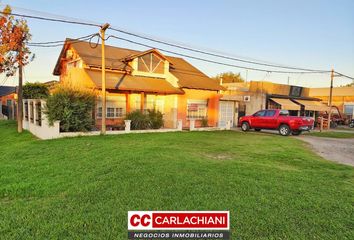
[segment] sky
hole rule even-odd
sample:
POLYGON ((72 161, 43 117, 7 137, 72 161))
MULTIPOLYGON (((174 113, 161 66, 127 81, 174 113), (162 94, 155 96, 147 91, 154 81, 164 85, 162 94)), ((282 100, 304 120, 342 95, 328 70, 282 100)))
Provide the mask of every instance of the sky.
MULTIPOLYGON (((0 0, 1 8, 8 4, 13 7, 13 12, 50 17, 67 17, 102 24, 108 22, 111 26, 169 42, 239 58, 283 65, 314 69, 328 70, 332 68, 341 73, 354 77, 354 0, 299 0, 295 1, 287 0, 233 0, 227 1, 191 0, 167 1, 156 0, 112 1, 87 1, 77 0, 73 1, 27 0, 0 0)), ((242 77, 248 80, 261 80, 310 87, 328 87, 330 83, 330 74, 281 74, 260 72, 231 67, 184 58, 208 75, 213 76, 219 73, 229 71, 240 73, 242 77)), ((97 27, 82 26, 29 19, 28 23, 32 34, 32 42, 41 42, 63 40, 68 37, 75 38, 100 31, 97 27)), ((25 81, 34 82, 43 82, 59 79, 52 72, 62 47, 50 48, 39 48, 31 47, 36 56, 34 61, 25 67, 25 81)), ((199 54, 169 47, 108 30, 106 34, 111 34, 148 44, 152 46, 221 62, 242 66, 270 69, 269 67, 253 65, 199 54)), ((106 44, 145 51, 146 48, 119 40, 109 39, 106 44)), ((342 77, 335 77, 334 86, 351 83, 353 81, 342 77)), ((7 80, 5 85, 16 85, 17 76, 7 80)), ((0 84, 5 76, 0 75, 0 84)))

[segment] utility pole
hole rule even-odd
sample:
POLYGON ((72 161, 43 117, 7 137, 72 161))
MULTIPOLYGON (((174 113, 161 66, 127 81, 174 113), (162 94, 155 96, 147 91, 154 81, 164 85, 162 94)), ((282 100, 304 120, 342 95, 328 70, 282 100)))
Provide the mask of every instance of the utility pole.
POLYGON ((20 56, 19 61, 19 80, 17 92, 17 117, 18 133, 22 133, 23 129, 22 123, 23 121, 23 90, 22 92, 23 84, 23 74, 22 55, 22 47, 23 43, 21 42, 20 50, 19 55, 20 56))
POLYGON ((330 89, 329 102, 329 106, 328 121, 328 131, 330 128, 331 117, 332 103, 332 99, 333 85, 334 73, 334 69, 332 69, 331 72, 331 78, 330 89))
POLYGON ((102 90, 102 119, 101 134, 105 134, 106 132, 106 87, 105 64, 105 33, 106 29, 110 26, 107 22, 106 24, 102 25, 100 30, 102 42, 101 46, 102 56, 102 90))

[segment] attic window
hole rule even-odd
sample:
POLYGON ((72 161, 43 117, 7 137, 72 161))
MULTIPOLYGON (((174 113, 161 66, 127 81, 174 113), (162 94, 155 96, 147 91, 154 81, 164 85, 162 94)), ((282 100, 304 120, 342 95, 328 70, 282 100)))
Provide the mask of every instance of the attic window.
POLYGON ((138 57, 138 71, 140 71, 152 73, 156 73, 163 74, 164 72, 164 61, 160 57, 153 53, 151 53, 138 57))

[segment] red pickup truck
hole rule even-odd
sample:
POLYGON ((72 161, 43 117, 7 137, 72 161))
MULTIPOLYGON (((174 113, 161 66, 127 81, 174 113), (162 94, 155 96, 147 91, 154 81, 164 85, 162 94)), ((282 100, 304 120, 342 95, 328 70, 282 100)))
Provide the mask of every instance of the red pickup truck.
POLYGON ((278 130, 281 136, 288 136, 291 132, 293 136, 294 135, 299 135, 303 131, 308 131, 312 129, 314 122, 313 118, 307 117, 301 117, 289 116, 288 110, 273 109, 271 110, 261 110, 252 115, 248 116, 241 117, 239 121, 242 131, 247 131, 252 128, 256 131, 260 131, 262 129, 269 129, 278 130))

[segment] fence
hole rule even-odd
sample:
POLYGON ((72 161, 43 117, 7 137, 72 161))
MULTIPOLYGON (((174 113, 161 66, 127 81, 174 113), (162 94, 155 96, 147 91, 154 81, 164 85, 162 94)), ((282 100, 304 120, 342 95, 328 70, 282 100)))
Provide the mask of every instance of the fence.
MULTIPOLYGON (((41 139, 51 139, 67 137, 86 136, 90 136, 101 135, 100 131, 78 132, 60 132, 60 122, 56 121, 51 127, 45 114, 43 114, 43 110, 47 101, 39 99, 24 99, 23 102, 23 128, 29 131, 34 135, 41 139)), ((131 120, 125 120, 125 129, 118 131, 107 131, 106 134, 109 135, 125 134, 130 133, 139 133, 172 132, 182 131, 182 120, 178 120, 177 128, 168 129, 166 128, 159 129, 139 130, 131 130, 131 120)), ((225 130, 230 130, 231 122, 227 122, 226 128, 217 128, 211 127, 199 128, 195 128, 195 120, 190 120, 190 131, 202 131, 225 130)))

